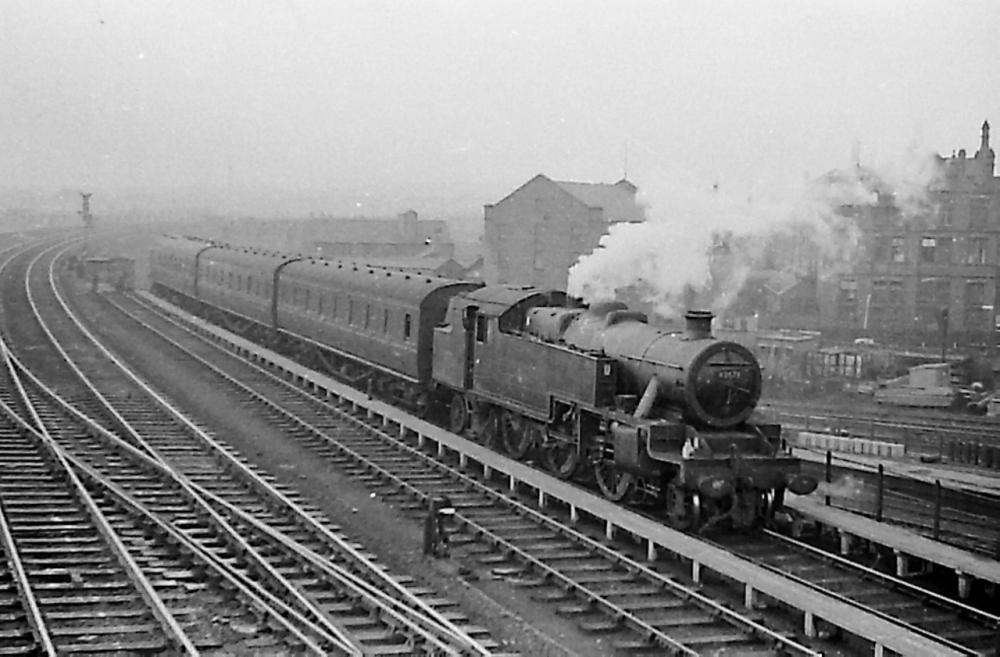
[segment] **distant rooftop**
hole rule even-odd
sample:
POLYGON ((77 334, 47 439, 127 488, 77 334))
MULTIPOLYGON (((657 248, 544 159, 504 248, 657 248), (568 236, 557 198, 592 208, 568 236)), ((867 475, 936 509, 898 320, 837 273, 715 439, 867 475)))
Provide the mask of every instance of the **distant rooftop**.
POLYGON ((623 179, 615 183, 590 183, 566 181, 552 181, 559 187, 589 207, 603 209, 605 219, 610 222, 640 222, 645 220, 644 209, 634 200, 637 189, 628 179, 623 179))

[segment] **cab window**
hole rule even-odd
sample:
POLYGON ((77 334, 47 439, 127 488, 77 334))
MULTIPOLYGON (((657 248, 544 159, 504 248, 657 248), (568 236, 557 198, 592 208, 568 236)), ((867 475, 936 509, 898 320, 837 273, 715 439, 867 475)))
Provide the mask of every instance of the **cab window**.
POLYGON ((488 329, 487 317, 481 315, 477 315, 476 320, 476 341, 482 343, 487 343, 488 329))

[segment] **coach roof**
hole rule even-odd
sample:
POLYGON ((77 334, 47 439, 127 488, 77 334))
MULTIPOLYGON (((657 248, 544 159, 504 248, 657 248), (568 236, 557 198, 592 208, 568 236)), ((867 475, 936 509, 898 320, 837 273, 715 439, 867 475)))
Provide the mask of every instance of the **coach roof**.
POLYGON ((531 286, 495 285, 481 288, 465 295, 468 299, 477 305, 481 314, 492 316, 500 316, 513 307, 526 304, 531 305, 556 305, 565 303, 566 296, 564 292, 556 290, 546 290, 531 286))
POLYGON ((380 267, 340 261, 333 261, 321 259, 306 259, 296 262, 291 262, 284 267, 282 275, 321 283, 329 281, 331 286, 373 292, 382 297, 408 301, 414 301, 422 299, 437 290, 457 285, 469 286, 466 282, 380 267))

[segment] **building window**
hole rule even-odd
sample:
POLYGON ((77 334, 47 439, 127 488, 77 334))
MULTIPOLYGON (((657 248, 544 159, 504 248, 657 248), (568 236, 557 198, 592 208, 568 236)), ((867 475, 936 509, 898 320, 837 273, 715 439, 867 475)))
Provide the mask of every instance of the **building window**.
POLYGON ((966 281, 966 296, 965 298, 967 306, 982 306, 985 299, 985 282, 981 281, 966 281))
POLYGON ((988 243, 987 238, 983 237, 969 237, 966 242, 966 254, 964 260, 965 264, 969 264, 978 265, 987 263, 987 256, 986 252, 988 243))
POLYGON ((890 245, 890 257, 892 262, 899 263, 905 262, 905 243, 903 237, 892 237, 890 245))
POLYGON ((965 310, 964 325, 967 332, 972 333, 980 333, 986 331, 992 316, 993 307, 986 305, 986 282, 979 280, 967 280, 965 287, 965 310))
POLYGON ((954 201, 949 197, 945 196, 937 208, 941 226, 952 226, 954 222, 954 201))
POLYGON ((874 238, 872 257, 873 262, 882 262, 888 258, 888 239, 882 236, 878 236, 874 238))
POLYGON ((923 237, 921 241, 921 262, 926 263, 935 263, 935 252, 937 245, 936 239, 933 237, 923 237))
POLYGON ((982 228, 986 226, 988 217, 989 207, 989 198, 984 196, 975 196, 970 199, 970 227, 977 228, 982 228))
POLYGON ((857 281, 853 280, 842 280, 840 284, 840 302, 856 302, 857 298, 857 281))
POLYGON ((941 237, 937 239, 937 262, 944 264, 951 264, 953 257, 953 238, 949 237, 941 237))

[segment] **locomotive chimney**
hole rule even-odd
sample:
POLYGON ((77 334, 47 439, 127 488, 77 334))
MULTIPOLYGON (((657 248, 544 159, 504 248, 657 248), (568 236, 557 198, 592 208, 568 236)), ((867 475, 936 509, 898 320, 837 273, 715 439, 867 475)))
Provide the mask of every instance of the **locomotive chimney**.
POLYGON ((688 310, 685 315, 686 325, 685 327, 687 339, 692 340, 704 339, 712 337, 711 330, 711 324, 714 317, 712 311, 702 310, 688 310))

